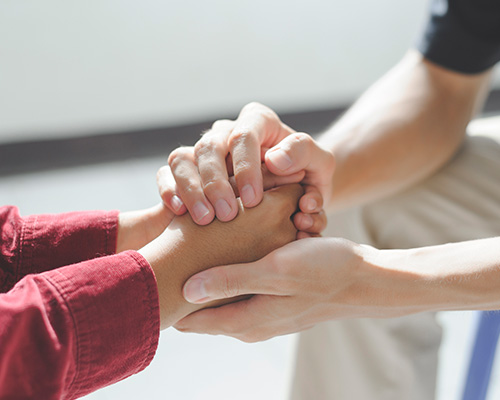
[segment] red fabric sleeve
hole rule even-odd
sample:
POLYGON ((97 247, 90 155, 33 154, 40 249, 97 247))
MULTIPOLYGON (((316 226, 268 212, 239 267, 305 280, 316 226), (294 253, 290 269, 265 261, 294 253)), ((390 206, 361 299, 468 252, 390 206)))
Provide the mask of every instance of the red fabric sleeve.
POLYGON ((120 380, 145 368, 151 361, 156 350, 159 336, 159 311, 157 287, 152 269, 144 258, 137 252, 131 251, 96 259, 34 275, 28 275, 21 280, 7 293, 0 294, 0 398, 73 399, 120 380))
POLYGON ((21 218, 16 207, 7 206, 0 208, 0 292, 7 292, 25 275, 41 272, 95 258, 115 253, 117 234, 118 212, 92 211, 78 212, 50 215, 34 215, 21 218))

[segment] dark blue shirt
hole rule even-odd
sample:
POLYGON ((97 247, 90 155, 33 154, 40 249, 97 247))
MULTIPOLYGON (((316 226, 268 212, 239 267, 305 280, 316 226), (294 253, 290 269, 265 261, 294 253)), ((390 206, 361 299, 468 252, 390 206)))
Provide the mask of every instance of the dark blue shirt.
POLYGON ((431 0, 430 18, 417 47, 427 59, 446 68, 456 71, 470 74, 477 73, 487 70, 500 60, 500 0, 431 0))

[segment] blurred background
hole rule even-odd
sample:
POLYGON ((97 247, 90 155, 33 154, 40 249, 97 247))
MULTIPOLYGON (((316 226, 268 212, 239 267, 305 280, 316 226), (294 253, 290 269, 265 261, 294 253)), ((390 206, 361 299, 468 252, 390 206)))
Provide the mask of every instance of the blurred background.
MULTIPOLYGON (((147 207, 158 201, 154 175, 175 146, 192 144, 215 119, 235 117, 243 104, 256 100, 272 107, 294 128, 315 134, 325 128, 377 78, 395 64, 416 40, 425 20, 427 1, 421 0, 284 1, 254 0, 225 1, 93 0, 74 2, 55 0, 3 0, 0 4, 0 204, 19 205, 22 214, 60 212, 81 209, 112 209, 129 210, 147 207)), ((173 330, 162 332, 159 350, 153 363, 144 373, 90 395, 89 399, 134 399, 139 397, 185 399, 286 399, 292 366, 294 337, 289 336, 250 346, 227 338, 180 334, 173 330)), ((461 388, 456 383, 463 375, 473 317, 472 313, 450 313, 439 315, 445 329, 438 389, 439 399, 455 399, 461 388)), ((493 91, 486 111, 500 111, 499 91, 493 91)), ((500 74, 497 70, 492 87, 500 90, 500 74)))

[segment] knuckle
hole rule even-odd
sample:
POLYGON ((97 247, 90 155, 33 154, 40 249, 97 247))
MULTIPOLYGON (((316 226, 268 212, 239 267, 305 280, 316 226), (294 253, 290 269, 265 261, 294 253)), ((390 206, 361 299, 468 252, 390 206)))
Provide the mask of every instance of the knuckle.
POLYGON ((179 162, 189 158, 193 151, 193 147, 179 147, 170 153, 168 160, 168 164, 172 167, 176 166, 179 162))
POLYGON ((218 149, 220 145, 216 139, 207 137, 200 140, 195 144, 194 148, 194 152, 195 158, 199 158, 209 154, 211 154, 215 153, 218 149))
POLYGON ((167 166, 161 166, 163 167, 159 168, 156 174, 156 180, 158 183, 163 182, 164 179, 166 175, 167 175, 169 171, 169 167, 167 166))
POLYGON ((217 282, 219 282, 219 289, 221 293, 224 298, 231 298, 239 295, 240 289, 239 291, 239 286, 236 280, 232 280, 226 272, 220 270, 217 282))
POLYGON ((214 178, 210 178, 210 179, 203 181, 202 185, 204 192, 208 195, 221 195, 226 192, 227 184, 228 182, 221 181, 214 178))
POLYGON ((313 138, 308 134, 307 133, 299 132, 300 133, 295 133, 291 135, 291 140, 296 144, 300 146, 310 146, 315 144, 315 142, 313 138))
POLYGON ((283 219, 284 219, 289 216, 290 216, 295 212, 297 203, 294 199, 288 197, 284 197, 280 200, 279 205, 279 212, 283 219))
POLYGON ((258 102, 253 102, 249 103, 243 107, 243 111, 246 113, 257 114, 264 119, 268 121, 279 121, 279 118, 277 114, 270 108, 258 102))
POLYGON ((241 128, 232 132, 229 138, 229 139, 228 143, 231 148, 240 145, 242 145, 255 140, 254 138, 255 134, 251 129, 245 129, 241 128))
POLYGON ((256 101, 252 101, 244 106, 242 110, 243 111, 253 111, 258 110, 262 108, 267 108, 267 107, 260 103, 256 101))
POLYGON ((238 176, 242 173, 253 170, 252 169, 252 164, 249 162, 245 160, 237 160, 239 161, 235 162, 234 168, 234 172, 236 176, 238 176))
POLYGON ((201 190, 200 186, 199 181, 196 180, 191 178, 187 178, 182 184, 178 186, 178 190, 182 192, 182 194, 188 197, 192 197, 193 195, 198 194, 201 190))
POLYGON ((215 131, 226 129, 231 127, 234 122, 232 120, 226 119, 216 120, 212 125, 212 130, 215 131))

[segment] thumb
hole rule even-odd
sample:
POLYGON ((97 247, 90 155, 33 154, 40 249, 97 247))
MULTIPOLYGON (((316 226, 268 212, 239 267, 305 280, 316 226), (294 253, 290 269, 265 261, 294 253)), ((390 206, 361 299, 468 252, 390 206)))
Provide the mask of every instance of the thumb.
POLYGON ((324 197, 328 195, 328 188, 331 183, 335 165, 335 160, 333 154, 321 146, 309 135, 305 133, 295 133, 286 137, 278 144, 267 152, 265 156, 265 163, 268 169, 274 174, 283 176, 293 174, 303 170, 307 173, 303 182, 317 187, 324 197))
POLYGON ((263 259, 256 262, 244 264, 238 264, 215 267, 197 274, 188 279, 183 288, 183 295, 187 302, 197 304, 206 303, 213 300, 230 298, 242 295, 255 294, 275 294, 276 288, 273 287, 270 274, 266 270, 266 261, 263 259))
POLYGON ((275 146, 268 151, 265 156, 265 162, 268 169, 273 173, 277 175, 288 175, 303 170, 310 172, 319 172, 327 168, 333 171, 334 165, 334 158, 332 153, 322 147, 309 135, 305 133, 295 133, 288 136, 275 146))

